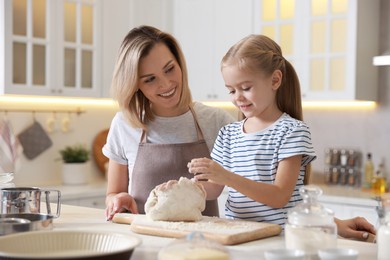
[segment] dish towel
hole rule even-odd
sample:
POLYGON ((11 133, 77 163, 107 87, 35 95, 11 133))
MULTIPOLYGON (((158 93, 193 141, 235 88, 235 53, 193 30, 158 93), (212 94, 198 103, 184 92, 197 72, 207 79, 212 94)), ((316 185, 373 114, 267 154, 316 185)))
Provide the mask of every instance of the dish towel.
POLYGON ((0 121, 0 172, 15 172, 19 168, 21 155, 23 151, 23 149, 19 141, 13 133, 11 123, 6 119, 0 121))

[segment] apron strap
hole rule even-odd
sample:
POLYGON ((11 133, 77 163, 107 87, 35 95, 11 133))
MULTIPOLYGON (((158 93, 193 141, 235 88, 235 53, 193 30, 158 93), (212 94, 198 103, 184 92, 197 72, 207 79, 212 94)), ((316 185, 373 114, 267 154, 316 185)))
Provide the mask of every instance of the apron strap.
MULTIPOLYGON (((196 130, 197 130, 197 135, 198 141, 200 140, 204 140, 204 136, 202 131, 199 125, 197 117, 195 112, 191 104, 189 107, 189 108, 194 118, 196 130)), ((146 143, 146 132, 143 128, 142 131, 142 135, 141 133, 140 143, 146 143)))
POLYGON ((204 136, 202 131, 199 125, 197 117, 192 105, 189 106, 189 107, 192 114, 194 118, 195 124, 197 131, 198 141, 200 140, 204 140, 204 136))

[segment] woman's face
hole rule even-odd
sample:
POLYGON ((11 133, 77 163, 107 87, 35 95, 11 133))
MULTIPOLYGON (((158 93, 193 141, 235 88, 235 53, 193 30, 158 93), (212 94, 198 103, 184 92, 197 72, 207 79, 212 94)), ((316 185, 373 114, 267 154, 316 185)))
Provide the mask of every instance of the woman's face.
POLYGON ((182 72, 180 67, 174 56, 170 51, 166 45, 162 43, 158 43, 150 50, 149 54, 140 60, 139 69, 139 88, 151 103, 153 113, 159 116, 175 116, 183 113, 182 111, 178 111, 178 103, 179 103, 182 90, 182 72))

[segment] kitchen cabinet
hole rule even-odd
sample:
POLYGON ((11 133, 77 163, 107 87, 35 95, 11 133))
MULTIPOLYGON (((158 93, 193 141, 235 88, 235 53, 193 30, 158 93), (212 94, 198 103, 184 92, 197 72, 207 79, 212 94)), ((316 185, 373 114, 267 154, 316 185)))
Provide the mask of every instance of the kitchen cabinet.
MULTIPOLYGON (((97 182, 92 182, 87 184, 77 185, 65 185, 44 187, 45 189, 52 190, 59 190, 61 193, 61 205, 67 205, 80 206, 94 208, 105 209, 105 205, 106 191, 107 184, 105 180, 94 180, 97 182)), ((49 201, 55 201, 56 197, 51 197, 49 201)))
POLYGON ((379 26, 379 0, 370 1, 360 0, 305 0, 301 1, 293 0, 289 1, 275 0, 254 1, 257 6, 254 9, 258 18, 256 25, 260 32, 272 38, 280 44, 286 58, 291 61, 297 71, 301 85, 303 100, 377 100, 377 69, 372 64, 372 57, 378 54, 379 26))
POLYGON ((98 97, 101 96, 101 80, 102 48, 101 44, 102 0, 63 0, 59 1, 37 0, 7 0, 1 2, 1 11, 4 15, 0 23, 2 36, 1 51, 2 55, 0 69, 2 74, 0 78, 1 82, 0 94, 8 94, 98 97))
POLYGON ((110 87, 115 63, 120 46, 127 33, 134 27, 142 25, 147 25, 154 26, 160 29, 168 32, 172 32, 172 0, 161 0, 157 1, 153 0, 115 0, 115 4, 110 1, 102 1, 103 16, 102 31, 103 40, 102 41, 102 56, 102 97, 108 98, 111 97, 110 92, 110 87))
POLYGON ((187 67, 189 74, 189 84, 194 100, 201 101, 229 101, 229 95, 222 78, 220 70, 220 62, 223 56, 227 51, 229 47, 245 36, 253 32, 253 0, 247 0, 237 1, 233 0, 177 0, 173 2, 173 34, 178 40, 183 50, 186 59, 187 67))
POLYGON ((69 199, 71 200, 63 199, 61 202, 61 203, 66 205, 81 206, 85 207, 94 208, 105 209, 105 196, 97 196, 93 197, 82 197, 78 199, 69 199))
POLYGON ((369 192, 363 191, 358 188, 347 187, 341 185, 337 185, 315 184, 322 189, 323 193, 318 199, 321 204, 325 207, 330 209, 335 212, 335 217, 342 219, 346 219, 353 218, 358 216, 366 218, 370 223, 376 226, 379 223, 376 208, 378 206, 378 202, 374 198, 376 195, 369 192))
POLYGON ((378 221, 378 217, 376 211, 376 207, 373 205, 364 205, 366 204, 362 203, 359 205, 351 204, 344 202, 341 201, 337 202, 332 202, 326 200, 328 199, 324 198, 320 199, 320 203, 326 208, 330 209, 331 210, 335 213, 335 217, 339 218, 340 219, 348 219, 360 216, 365 218, 372 224, 376 226, 379 222, 378 221))

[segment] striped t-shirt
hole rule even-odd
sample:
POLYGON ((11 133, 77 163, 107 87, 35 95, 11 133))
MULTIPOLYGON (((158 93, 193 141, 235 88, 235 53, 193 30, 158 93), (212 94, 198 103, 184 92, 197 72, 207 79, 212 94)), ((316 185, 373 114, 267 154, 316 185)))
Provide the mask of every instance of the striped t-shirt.
POLYGON ((245 120, 227 125, 221 129, 215 142, 211 157, 225 168, 230 171, 257 182, 274 183, 279 161, 295 155, 303 155, 299 177, 291 198, 284 208, 273 208, 257 202, 251 199, 228 186, 229 193, 225 208, 225 214, 226 218, 241 219, 278 224, 284 227, 287 217, 287 210, 299 203, 302 199, 299 193, 299 189, 303 184, 306 165, 316 158, 315 152, 311 140, 311 135, 308 127, 301 121, 295 119, 284 113, 277 121, 267 128, 259 132, 253 133, 243 133, 243 125, 245 120))

